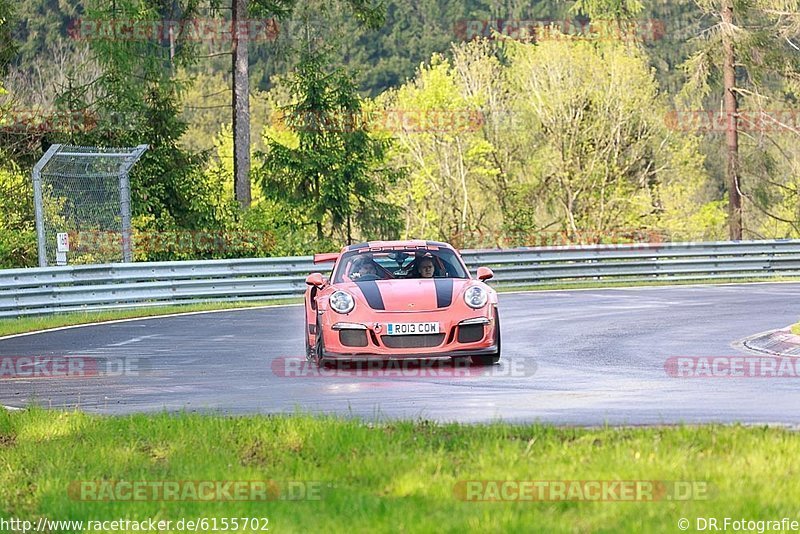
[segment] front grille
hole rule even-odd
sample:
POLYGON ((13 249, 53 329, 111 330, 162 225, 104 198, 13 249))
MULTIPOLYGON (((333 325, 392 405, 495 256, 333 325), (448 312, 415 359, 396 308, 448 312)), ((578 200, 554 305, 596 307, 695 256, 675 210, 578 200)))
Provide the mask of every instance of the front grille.
POLYGON ((441 345, 446 334, 442 333, 440 334, 412 335, 387 336, 381 336, 381 340, 386 347, 393 348, 426 348, 435 347, 441 345))
POLYGON ((484 336, 484 325, 480 324, 474 325, 464 325, 458 327, 458 343, 470 343, 480 341, 484 336))
POLYGON ((368 344, 366 332, 365 330, 339 330, 339 340, 342 345, 352 347, 366 347, 368 344))

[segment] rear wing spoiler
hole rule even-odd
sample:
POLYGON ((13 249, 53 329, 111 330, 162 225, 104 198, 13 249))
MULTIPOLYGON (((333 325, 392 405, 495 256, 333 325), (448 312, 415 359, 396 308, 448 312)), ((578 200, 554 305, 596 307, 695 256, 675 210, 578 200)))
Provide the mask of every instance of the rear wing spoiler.
POLYGON ((333 262, 337 261, 341 253, 322 253, 320 254, 315 254, 314 256, 313 263, 315 264, 333 262))

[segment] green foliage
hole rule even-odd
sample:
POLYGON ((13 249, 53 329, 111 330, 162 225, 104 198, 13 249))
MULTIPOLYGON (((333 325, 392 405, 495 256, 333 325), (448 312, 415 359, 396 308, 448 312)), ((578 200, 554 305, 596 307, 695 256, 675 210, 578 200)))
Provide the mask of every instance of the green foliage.
POLYGON ((14 268, 35 265, 37 261, 36 234, 35 233, 32 184, 32 180, 12 164, 10 167, 0 167, 0 268, 14 268))
POLYGON ((350 77, 340 70, 328 73, 323 58, 316 53, 305 53, 289 85, 294 100, 282 108, 286 126, 295 138, 291 140, 267 139, 267 149, 261 156, 264 162, 260 178, 264 195, 274 202, 284 203, 289 209, 305 215, 300 220, 315 227, 317 241, 336 237, 350 241, 357 235, 367 238, 389 237, 400 229, 394 206, 379 199, 381 189, 396 179, 397 173, 384 165, 389 143, 371 134, 362 119, 362 102, 350 77))
MULTIPOLYGON (((18 45, 13 38, 12 31, 15 14, 14 8, 9 0, 0 0, 0 75, 5 75, 10 62, 16 54, 18 45)), ((2 94, 2 84, 0 84, 0 94, 2 94)))
MULTIPOLYGON (((0 132, 2 190, 29 195, 28 171, 50 142, 111 146, 151 145, 132 174, 134 225, 141 242, 136 260, 207 258, 302 254, 338 247, 347 240, 399 236, 443 239, 464 247, 545 244, 553 232, 569 240, 589 235, 612 240, 639 230, 677 240, 724 238, 725 201, 721 201, 724 158, 720 156, 719 137, 667 129, 664 121, 670 99, 694 109, 718 107, 721 28, 716 17, 721 0, 676 1, 600 0, 500 4, 486 0, 339 0, 250 0, 250 18, 278 17, 281 29, 276 43, 250 43, 252 129, 255 187, 252 208, 242 213, 232 198, 229 56, 204 58, 224 50, 180 38, 171 53, 167 41, 65 39, 77 19, 165 19, 230 15, 220 1, 100 0, 25 0, 16 4, 0 0, 0 72, 10 62, 9 95, 0 96, 0 109, 37 104, 96 115, 98 126, 89 132, 0 132), (547 41, 524 45, 501 39, 463 41, 466 21, 566 19, 573 18, 664 22, 665 33, 640 42, 547 41), (460 119, 462 128, 403 128, 402 113, 448 116, 460 119), (360 99, 356 87, 375 99, 360 99), (43 93, 59 93, 56 103, 43 93)), ((800 98, 797 0, 736 0, 735 43, 741 59, 738 82, 743 110, 796 109, 800 98)), ((753 237, 800 237, 800 160, 796 148, 798 133, 787 129, 744 134, 741 142, 746 231, 753 237)), ((0 223, 0 256, 5 265, 35 265, 31 206, 4 195, 0 223)))
POLYGON ((574 12, 581 13, 593 18, 600 18, 607 17, 619 19, 625 19, 630 18, 642 12, 644 8, 643 2, 636 0, 576 0, 572 8, 574 12))
MULTIPOLYGON (((55 134, 52 140, 89 145, 112 146, 133 146, 147 142, 150 147, 133 171, 131 177, 133 213, 137 218, 150 217, 149 231, 161 231, 171 229, 202 229, 216 226, 218 222, 213 209, 213 194, 202 173, 208 154, 189 151, 178 143, 188 126, 181 119, 181 93, 190 83, 177 74, 179 67, 191 64, 195 59, 196 43, 178 40, 174 57, 170 57, 168 47, 146 40, 98 39, 91 41, 91 47, 103 68, 103 74, 89 85, 99 88, 100 98, 92 102, 87 100, 87 86, 72 88, 61 95, 60 104, 71 110, 91 110, 99 119, 97 127, 88 132, 75 134, 65 138, 55 134)), ((112 7, 102 2, 87 8, 84 18, 92 20, 123 18, 142 20, 165 18, 164 7, 154 0, 127 0, 115 2, 112 7)), ((197 2, 188 0, 181 5, 180 14, 186 19, 196 16, 197 2)))
MULTIPOLYGON (((732 25, 717 22, 727 0, 700 0, 697 5, 709 21, 709 26, 693 44, 692 52, 683 64, 687 81, 676 99, 680 106, 694 109, 704 106, 714 110, 723 91, 722 74, 724 47, 726 41, 731 43, 736 65, 735 93, 739 111, 753 116, 764 109, 770 116, 785 108, 796 108, 797 100, 796 88, 800 75, 800 55, 795 41, 800 34, 800 3, 796 0, 732 0, 732 25)), ((747 237, 758 238, 768 236, 797 237, 800 233, 800 214, 796 208, 800 201, 796 185, 798 155, 790 146, 796 146, 800 133, 789 125, 779 125, 767 119, 762 127, 740 122, 736 127, 740 130, 737 160, 741 166, 737 187, 744 200, 744 230, 747 237)), ((709 148, 722 148, 721 134, 709 148)))
POLYGON ((406 204, 406 232, 454 241, 460 246, 506 246, 548 243, 542 232, 561 232, 569 242, 590 235, 609 241, 641 230, 692 237, 707 233, 716 236, 714 195, 695 141, 674 136, 665 126, 666 105, 643 55, 621 44, 553 41, 537 44, 506 44, 500 51, 484 42, 477 41, 455 48, 453 63, 435 55, 429 67, 423 66, 413 81, 385 96, 387 108, 453 114, 472 112, 482 119, 472 127, 448 131, 395 131, 400 149, 394 156, 412 171, 393 193, 398 203, 406 204))
MULTIPOLYGON (((391 131, 398 140, 399 149, 394 153, 399 165, 409 167, 412 171, 393 191, 395 202, 405 205, 406 237, 421 236, 452 241, 460 245, 468 244, 470 235, 478 230, 476 222, 497 218, 495 206, 483 198, 493 196, 494 178, 498 172, 492 157, 496 147, 476 132, 481 119, 480 114, 481 94, 470 95, 464 90, 456 68, 445 57, 435 55, 429 66, 422 66, 416 78, 395 92, 388 92, 381 100, 383 112, 389 115, 407 116, 414 120, 410 128, 396 127, 391 131)), ((484 56, 486 63, 480 67, 493 68, 493 59, 484 56)))

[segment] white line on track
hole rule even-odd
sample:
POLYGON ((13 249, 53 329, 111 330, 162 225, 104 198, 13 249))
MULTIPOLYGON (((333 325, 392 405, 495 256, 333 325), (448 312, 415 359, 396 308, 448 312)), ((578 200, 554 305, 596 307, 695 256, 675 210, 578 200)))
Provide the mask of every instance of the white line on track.
POLYGON ((159 337, 159 334, 153 334, 155 335, 150 335, 138 337, 133 338, 122 342, 106 345, 106 347, 117 347, 126 345, 138 342, 150 338, 159 337))

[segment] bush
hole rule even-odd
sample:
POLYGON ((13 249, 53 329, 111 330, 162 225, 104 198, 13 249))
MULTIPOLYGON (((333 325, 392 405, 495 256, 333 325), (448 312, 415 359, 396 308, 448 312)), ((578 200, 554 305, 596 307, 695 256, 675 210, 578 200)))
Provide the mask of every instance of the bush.
POLYGON ((34 267, 38 264, 33 201, 32 181, 14 166, 0 169, 0 268, 34 267))

